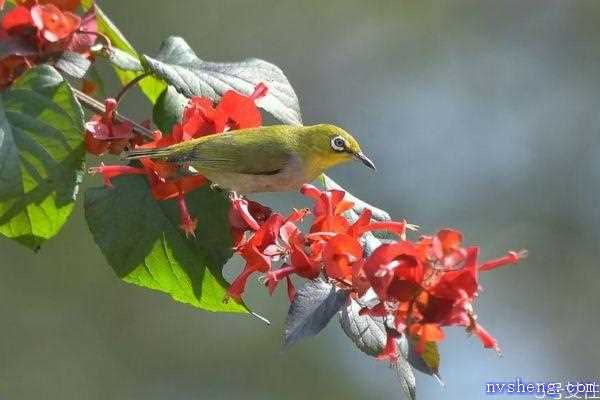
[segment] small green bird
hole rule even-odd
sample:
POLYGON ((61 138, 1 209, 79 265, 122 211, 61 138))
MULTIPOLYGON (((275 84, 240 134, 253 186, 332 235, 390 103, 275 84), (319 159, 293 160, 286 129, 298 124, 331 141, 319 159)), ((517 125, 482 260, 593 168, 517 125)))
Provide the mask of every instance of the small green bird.
POLYGON ((174 163, 190 167, 223 189, 227 189, 243 194, 262 192, 278 192, 298 190, 303 184, 314 180, 328 168, 354 159, 360 161, 370 168, 375 169, 373 162, 363 154, 358 143, 349 133, 333 125, 321 124, 312 126, 293 126, 285 125, 267 126, 215 134, 183 142, 162 148, 133 150, 125 155, 125 159, 137 159, 147 157, 169 163, 174 163))

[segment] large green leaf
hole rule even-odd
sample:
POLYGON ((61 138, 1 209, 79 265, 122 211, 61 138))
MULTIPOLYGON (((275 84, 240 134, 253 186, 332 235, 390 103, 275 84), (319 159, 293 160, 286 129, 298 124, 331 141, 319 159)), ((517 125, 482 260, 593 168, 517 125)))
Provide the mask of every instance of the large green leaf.
MULTIPOLYGON (((139 56, 133 47, 121 32, 96 3, 95 7, 97 26, 98 31, 109 38, 113 47, 127 54, 132 57, 132 62, 139 61, 139 56)), ((160 80, 153 77, 147 77, 138 83, 140 88, 152 103, 156 101, 158 97, 166 87, 165 83, 160 80)), ((119 62, 114 62, 113 65, 116 73, 123 86, 144 72, 120 68, 124 65, 119 62)), ((84 9, 88 9, 93 5, 93 1, 86 0, 81 2, 84 9)), ((115 60, 120 60, 125 57, 116 57, 115 60)), ((112 61, 111 57, 108 58, 112 61)))
POLYGON ((46 240, 57 234, 71 213, 78 188, 84 156, 83 138, 83 112, 66 82, 58 72, 49 66, 39 66, 25 73, 0 98, 0 233, 36 250, 46 240))
POLYGON ((187 195, 190 212, 200 220, 195 239, 187 239, 179 227, 178 213, 175 201, 156 202, 150 194, 146 179, 141 176, 126 176, 114 180, 115 189, 95 188, 89 189, 85 195, 85 215, 90 229, 97 244, 118 276, 127 282, 170 294, 175 300, 211 311, 248 312, 245 307, 232 301, 223 302, 228 284, 222 276, 222 267, 232 254, 228 220, 228 204, 223 194, 203 188, 187 195))
POLYGON ((275 65, 260 59, 248 59, 244 61, 235 63, 219 63, 202 61, 181 37, 169 37, 163 43, 156 57, 142 56, 143 61, 149 71, 160 77, 187 97, 202 96, 217 100, 228 90, 234 90, 245 95, 249 95, 253 92, 256 85, 262 82, 266 84, 269 90, 267 95, 256 103, 286 124, 302 124, 299 101, 291 85, 281 70, 275 65))

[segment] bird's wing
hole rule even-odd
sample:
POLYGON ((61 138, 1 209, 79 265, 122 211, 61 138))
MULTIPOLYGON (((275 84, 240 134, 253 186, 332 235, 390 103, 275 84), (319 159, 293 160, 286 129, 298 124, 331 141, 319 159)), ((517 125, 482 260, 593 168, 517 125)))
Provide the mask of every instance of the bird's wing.
MULTIPOLYGON (((193 150, 174 154, 166 161, 182 163, 188 162, 200 171, 208 171, 225 172, 254 175, 273 175, 282 171, 291 159, 292 154, 289 143, 285 140, 285 132, 279 132, 262 128, 257 128, 240 131, 214 135, 200 139, 193 145, 193 150)), ((281 129, 289 129, 282 125, 281 129)))

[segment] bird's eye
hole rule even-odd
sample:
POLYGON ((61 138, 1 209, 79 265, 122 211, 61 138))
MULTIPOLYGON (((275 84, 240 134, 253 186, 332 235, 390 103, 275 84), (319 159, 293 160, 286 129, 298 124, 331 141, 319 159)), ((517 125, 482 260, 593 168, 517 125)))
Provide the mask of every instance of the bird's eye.
POLYGON ((331 146, 333 150, 338 151, 344 151, 346 148, 346 143, 344 139, 342 137, 336 136, 331 141, 331 146))

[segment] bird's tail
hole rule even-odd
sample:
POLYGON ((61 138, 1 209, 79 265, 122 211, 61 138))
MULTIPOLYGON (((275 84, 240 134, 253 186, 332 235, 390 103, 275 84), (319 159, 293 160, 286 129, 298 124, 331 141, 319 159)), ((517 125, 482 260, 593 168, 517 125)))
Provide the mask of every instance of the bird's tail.
POLYGON ((168 157, 173 154, 173 150, 170 145, 169 147, 159 148, 142 148, 129 151, 124 154, 123 158, 127 160, 132 160, 144 158, 163 159, 168 157))

